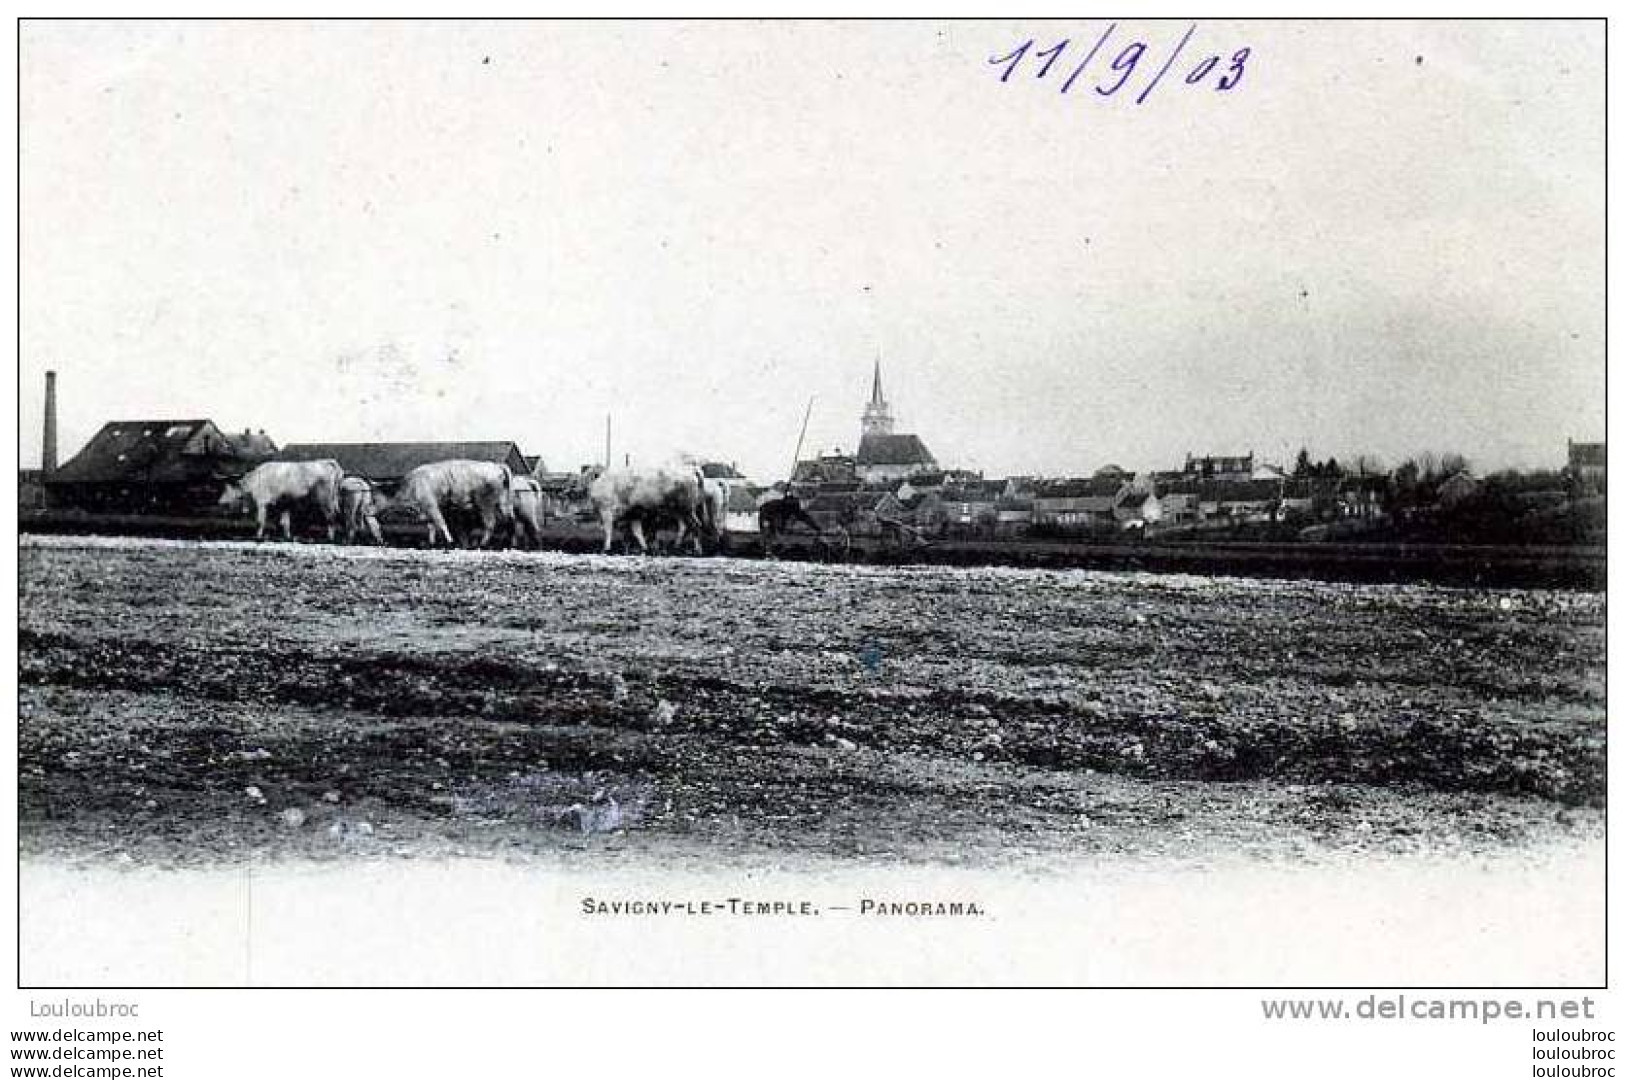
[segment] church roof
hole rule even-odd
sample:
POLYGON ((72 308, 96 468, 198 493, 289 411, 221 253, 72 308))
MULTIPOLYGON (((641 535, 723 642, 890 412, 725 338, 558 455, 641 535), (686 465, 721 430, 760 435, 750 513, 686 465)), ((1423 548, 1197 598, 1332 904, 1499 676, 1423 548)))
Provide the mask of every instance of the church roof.
POLYGON ((863 437, 856 456, 856 464, 861 465, 916 465, 935 466, 935 460, 920 438, 913 434, 889 434, 866 433, 863 437))

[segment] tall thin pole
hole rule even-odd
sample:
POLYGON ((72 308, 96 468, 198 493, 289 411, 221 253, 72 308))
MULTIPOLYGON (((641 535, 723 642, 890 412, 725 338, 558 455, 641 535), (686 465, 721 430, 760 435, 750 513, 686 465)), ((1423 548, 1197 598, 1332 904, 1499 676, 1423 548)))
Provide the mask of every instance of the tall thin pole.
POLYGON ((606 412, 604 466, 606 470, 612 468, 612 415, 606 412))
POLYGON ((793 481, 796 464, 798 464, 808 425, 815 395, 809 399, 797 443, 788 480, 793 481))

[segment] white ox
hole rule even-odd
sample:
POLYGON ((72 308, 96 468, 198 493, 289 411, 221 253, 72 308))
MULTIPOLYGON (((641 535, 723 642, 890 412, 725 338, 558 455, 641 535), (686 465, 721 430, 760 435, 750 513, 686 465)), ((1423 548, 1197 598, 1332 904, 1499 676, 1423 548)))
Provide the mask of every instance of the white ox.
POLYGON ((455 544, 455 538, 445 520, 446 511, 471 512, 478 515, 482 526, 477 546, 486 547, 498 527, 511 527, 513 517, 512 472, 507 466, 490 462, 457 459, 430 463, 414 468, 403 477, 391 502, 414 511, 428 522, 428 540, 432 547, 442 536, 448 544, 455 544))
POLYGON ((291 512, 296 506, 313 508, 326 526, 329 540, 333 539, 335 528, 340 518, 340 486, 344 478, 343 470, 336 460, 289 462, 274 461, 261 464, 237 481, 228 483, 219 501, 222 506, 241 508, 245 502, 251 507, 257 522, 256 539, 264 539, 269 515, 279 512, 284 539, 292 539, 291 512))
POLYGON ((539 482, 532 476, 514 476, 511 483, 514 523, 514 544, 518 545, 523 533, 533 547, 541 547, 541 533, 545 518, 545 507, 544 496, 539 482))
POLYGON ((716 500, 697 471, 690 468, 652 467, 607 471, 593 480, 589 489, 589 497, 603 524, 605 553, 612 550, 618 523, 627 526, 642 553, 648 554, 649 546, 645 528, 656 530, 669 525, 677 531, 676 547, 681 547, 685 539, 692 536, 696 553, 704 553, 704 538, 717 539, 721 517, 714 509, 716 500))
POLYGON ((382 546, 383 538, 376 513, 375 490, 372 484, 363 477, 351 475, 343 478, 340 487, 340 513, 343 525, 342 537, 346 544, 354 543, 357 535, 365 531, 375 544, 382 546))

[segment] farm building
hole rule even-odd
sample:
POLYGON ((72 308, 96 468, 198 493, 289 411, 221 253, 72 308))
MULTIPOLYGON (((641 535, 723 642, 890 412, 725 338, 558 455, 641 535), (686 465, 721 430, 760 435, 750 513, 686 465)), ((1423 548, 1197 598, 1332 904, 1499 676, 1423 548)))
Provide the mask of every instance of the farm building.
POLYGON ((759 519, 758 514, 760 495, 747 485, 729 485, 728 498, 725 506, 724 527, 726 532, 740 534, 754 534, 759 532, 759 519))
POLYGON ((711 462, 700 463, 698 467, 701 475, 708 480, 720 480, 726 482, 730 488, 741 483, 748 483, 748 478, 738 470, 737 465, 733 463, 711 462))
POLYGON ((1115 522, 1115 507, 1128 493, 1129 485, 1119 477, 1048 481, 1038 487, 1033 500, 1034 523, 1060 529, 1084 529, 1115 522))
POLYGON ((1208 481, 1201 485, 1199 496, 1201 516, 1206 519, 1223 518, 1233 521, 1273 519, 1280 507, 1283 485, 1280 481, 1257 480, 1208 481))
POLYGON ((945 487, 945 473, 939 471, 919 473, 902 480, 885 482, 879 486, 895 491, 901 501, 907 503, 923 494, 941 492, 945 487))
POLYGON ((1254 479, 1254 455, 1250 452, 1243 456, 1208 456, 1198 457, 1188 453, 1182 475, 1188 479, 1215 480, 1233 482, 1244 482, 1254 479))
POLYGON ((1005 483, 998 481, 977 481, 945 487, 939 494, 942 505, 945 524, 959 526, 990 525, 997 520, 999 502, 1004 493, 1005 483))
POLYGON ((226 434, 209 419, 179 420, 118 420, 104 425, 79 453, 42 479, 54 505, 97 511, 134 513, 191 512, 212 508, 228 480, 237 478, 276 452, 275 444, 263 433, 226 434))
POLYGON ((1479 481, 1464 470, 1454 473, 1440 483, 1437 490, 1437 504, 1442 508, 1449 509, 1457 507, 1470 500, 1478 493, 1480 486, 1479 481))
POLYGON ((338 461, 346 474, 364 477, 386 492, 391 492, 405 474, 420 465, 449 460, 474 460, 506 465, 517 475, 529 475, 526 459, 514 441, 486 441, 479 442, 321 443, 290 443, 277 456, 279 460, 300 461, 331 459, 338 461))
POLYGON ((1571 440, 1568 444, 1568 471, 1574 482, 1584 489, 1602 492, 1606 490, 1606 443, 1578 443, 1571 440))
POLYGON ((826 492, 820 492, 804 504, 809 515, 824 529, 841 528, 858 535, 878 535, 882 530, 881 520, 899 520, 904 513, 903 508, 894 495, 883 491, 826 492))
POLYGON ((1164 516, 1157 494, 1142 490, 1135 490, 1131 488, 1120 497, 1112 509, 1113 518, 1126 528, 1147 526, 1160 522, 1164 516))
POLYGON ((996 505, 995 534, 1001 537, 1017 537, 1025 535, 1031 528, 1034 520, 1034 504, 1032 498, 1016 496, 1000 497, 996 505))
POLYGON ((850 485, 853 489, 859 484, 855 461, 852 456, 843 454, 837 449, 833 454, 821 455, 814 459, 803 460, 796 463, 791 479, 793 484, 807 486, 850 485))
POLYGON ((1162 513, 1163 520, 1171 524, 1189 524, 1201 521, 1203 517, 1201 505, 1201 482, 1181 479, 1157 480, 1155 488, 1162 513))
POLYGON ((19 508, 25 510, 42 510, 48 506, 48 496, 43 481, 45 473, 43 469, 20 469, 18 477, 18 498, 19 508))

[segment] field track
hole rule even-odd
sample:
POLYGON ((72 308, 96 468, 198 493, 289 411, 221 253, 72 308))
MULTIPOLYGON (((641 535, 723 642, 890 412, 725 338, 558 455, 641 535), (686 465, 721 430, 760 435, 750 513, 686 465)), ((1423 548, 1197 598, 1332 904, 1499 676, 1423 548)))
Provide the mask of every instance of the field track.
MULTIPOLYGON (((1606 547, 1599 545, 1484 545, 1396 542, 1272 542, 1226 538, 1222 533, 1184 540, 1100 538, 994 540, 942 537, 924 544, 859 535, 842 544, 794 532, 780 539, 776 553, 786 558, 861 564, 1115 570, 1377 583, 1427 583, 1468 587, 1580 589, 1599 592, 1606 588, 1606 547)), ((87 514, 70 511, 23 511, 21 529, 39 535, 134 537, 221 541, 253 539, 253 523, 239 518, 87 514)), ((574 524, 552 520, 544 530, 541 546, 561 552, 588 553, 600 550, 601 533, 596 524, 574 524)), ((424 542, 422 526, 384 523, 385 539, 394 546, 419 547, 424 542)), ((740 559, 763 556, 761 541, 751 534, 730 534, 727 553, 740 559)))

